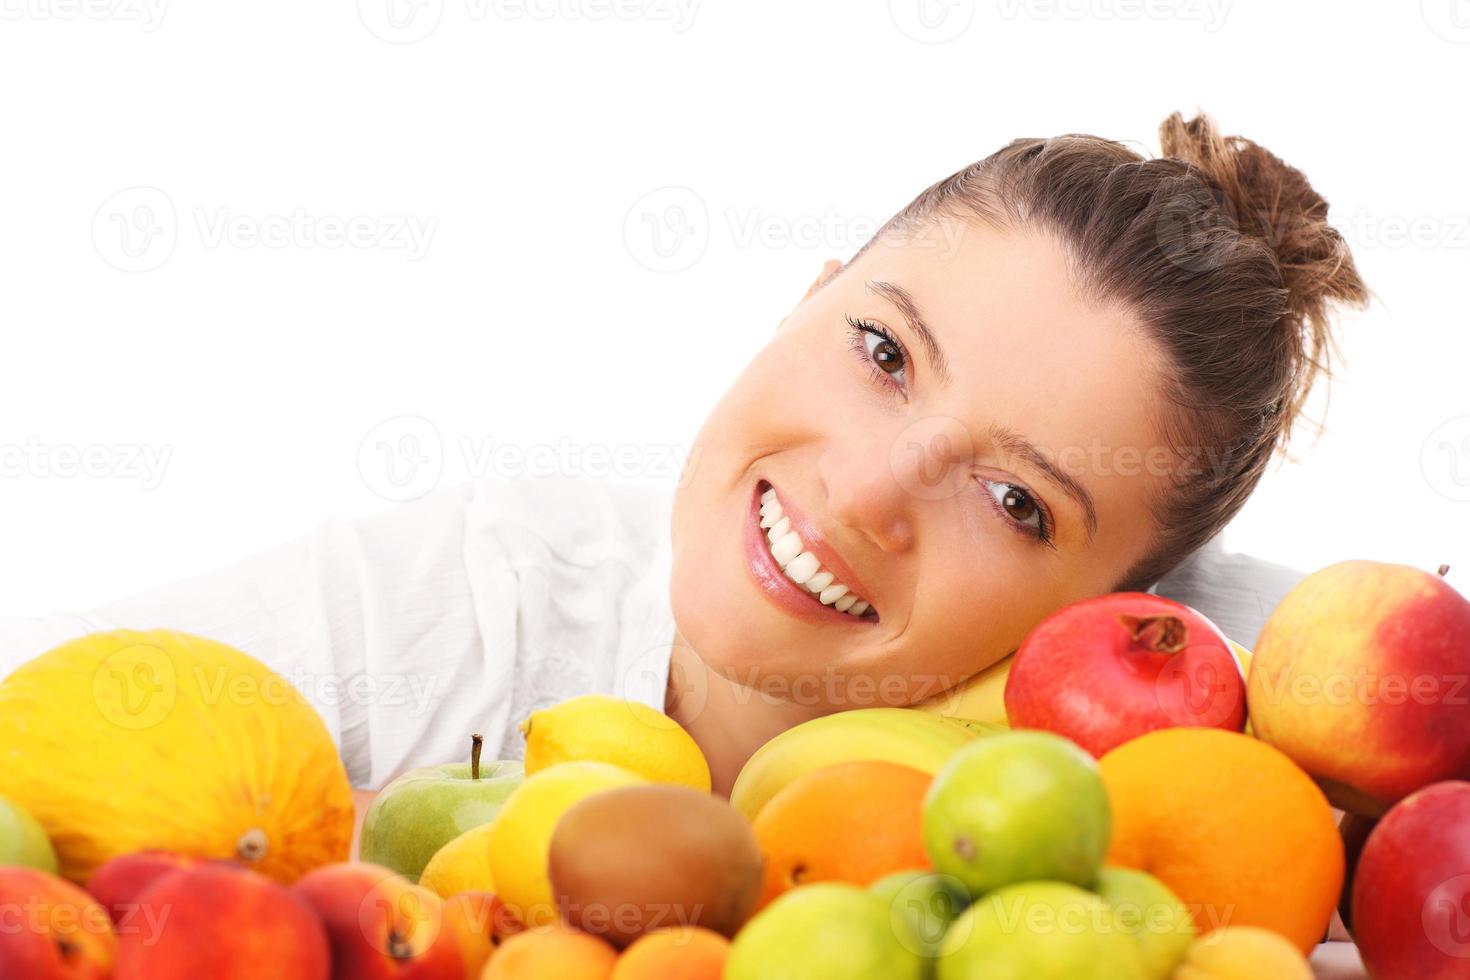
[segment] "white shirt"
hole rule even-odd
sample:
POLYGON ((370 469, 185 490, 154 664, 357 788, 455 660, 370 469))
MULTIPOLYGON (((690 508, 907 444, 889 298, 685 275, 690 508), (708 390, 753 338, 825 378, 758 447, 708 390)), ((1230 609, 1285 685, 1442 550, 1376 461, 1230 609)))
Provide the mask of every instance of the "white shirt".
POLYGON ((0 620, 0 674, 69 639, 99 630, 171 628, 210 637, 249 653, 292 682, 317 709, 338 747, 353 786, 376 790, 406 769, 467 758, 472 733, 485 735, 484 758, 522 758, 525 742, 515 726, 533 710, 594 690, 662 708, 675 625, 669 603, 671 489, 572 477, 490 477, 438 490, 408 503, 353 521, 325 520, 313 532, 209 573, 155 588, 93 610, 0 620))
MULTIPOLYGON (((675 626, 669 600, 671 488, 567 476, 505 478, 494 476, 448 488, 355 521, 325 520, 314 532, 210 573, 159 587, 93 610, 0 621, 0 674, 65 641, 100 629, 169 627, 223 641, 256 657, 293 683, 323 716, 355 787, 375 790, 409 768, 466 758, 471 734, 484 734, 486 758, 521 758, 525 744, 516 727, 530 712, 587 691, 612 694, 662 709, 675 626)), ((1219 535, 1149 590, 1197 608, 1236 640, 1251 649, 1268 614, 1303 573, 1225 550, 1219 535)))

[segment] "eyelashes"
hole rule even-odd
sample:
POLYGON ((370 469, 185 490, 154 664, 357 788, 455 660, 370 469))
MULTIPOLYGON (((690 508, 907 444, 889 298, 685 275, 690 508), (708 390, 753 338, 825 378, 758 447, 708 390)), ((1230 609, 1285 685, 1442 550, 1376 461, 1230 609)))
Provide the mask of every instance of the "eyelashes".
MULTIPOLYGON (((846 315, 845 320, 849 326, 850 348, 863 364, 867 367, 874 382, 881 387, 895 388, 895 376, 906 376, 909 360, 907 352, 902 343, 885 327, 872 321, 846 315), (873 356, 873 349, 869 345, 868 337, 875 337, 893 347, 897 353, 900 364, 897 374, 883 370, 873 356)), ((898 385, 899 391, 904 391, 904 385, 898 385)))

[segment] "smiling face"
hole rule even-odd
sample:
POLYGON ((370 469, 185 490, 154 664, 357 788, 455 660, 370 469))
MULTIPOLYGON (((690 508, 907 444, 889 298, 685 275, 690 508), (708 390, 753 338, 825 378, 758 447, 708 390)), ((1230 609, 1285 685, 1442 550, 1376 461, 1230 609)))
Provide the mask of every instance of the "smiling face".
POLYGON ((1106 592, 1146 549, 1153 530, 1149 496, 1163 491, 1170 462, 1155 431, 1157 359, 1124 311, 1096 307, 1076 296, 1062 247, 1046 235, 941 219, 898 239, 880 238, 826 282, 818 282, 726 392, 702 427, 674 501, 671 601, 680 633, 707 665, 743 683, 832 710, 878 704, 906 704, 934 695, 1006 656, 1046 614, 1076 599, 1106 592), (840 585, 872 606, 862 617, 834 609, 844 604, 840 585), (1022 446, 1026 440, 1057 470, 1052 480, 1022 446))

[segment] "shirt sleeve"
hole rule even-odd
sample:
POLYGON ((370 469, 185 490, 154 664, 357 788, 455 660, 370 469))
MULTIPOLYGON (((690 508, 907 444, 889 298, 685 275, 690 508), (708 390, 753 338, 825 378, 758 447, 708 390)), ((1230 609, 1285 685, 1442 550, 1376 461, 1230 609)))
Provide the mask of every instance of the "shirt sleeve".
POLYGON ((478 686, 507 673, 488 668, 464 557, 466 513, 476 489, 468 484, 437 490, 417 500, 355 520, 327 519, 307 534, 208 573, 163 585, 89 610, 56 612, 45 616, 0 619, 0 675, 66 641, 99 630, 169 628, 206 636, 251 654, 291 682, 316 707, 339 750, 353 786, 375 790, 409 760, 448 761, 488 711, 497 734, 504 727, 494 715, 498 693, 478 686))

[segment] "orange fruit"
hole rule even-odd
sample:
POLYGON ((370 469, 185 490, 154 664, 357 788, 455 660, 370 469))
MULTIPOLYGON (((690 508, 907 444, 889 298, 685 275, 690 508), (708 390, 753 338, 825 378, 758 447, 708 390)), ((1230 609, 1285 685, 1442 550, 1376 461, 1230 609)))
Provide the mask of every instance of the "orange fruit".
POLYGON ((1257 926, 1281 934, 1306 955, 1323 938, 1335 909, 1344 876, 1344 851, 1329 802, 1311 778, 1282 752, 1248 735, 1207 728, 1171 728, 1145 734, 1108 751, 1098 763, 1113 806, 1113 837, 1106 863, 1148 871, 1166 884, 1193 913, 1196 930, 1202 934, 1227 926, 1257 926))
POLYGON ((696 926, 680 926, 652 930, 633 942, 618 958, 609 980, 721 980, 730 942, 723 936, 709 929, 696 926))
POLYGON ((562 980, 608 980, 618 955, 611 945, 596 937, 561 924, 537 926, 509 937, 493 952, 478 980, 541 980, 552 977, 562 980))
POLYGON ((859 759, 811 771, 788 783, 765 804, 751 825, 766 862, 760 908, 797 885, 821 881, 839 881, 865 886, 894 871, 932 867, 922 840, 922 807, 932 776, 912 767, 884 761, 859 759))

